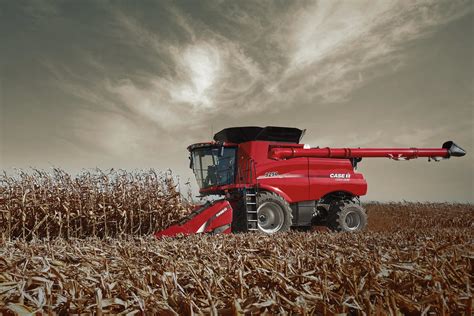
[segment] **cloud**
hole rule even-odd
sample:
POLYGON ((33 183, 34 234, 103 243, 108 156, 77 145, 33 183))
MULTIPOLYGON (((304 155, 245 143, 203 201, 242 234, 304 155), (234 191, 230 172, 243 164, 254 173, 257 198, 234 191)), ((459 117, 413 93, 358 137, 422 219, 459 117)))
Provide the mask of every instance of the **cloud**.
MULTIPOLYGON (((152 122, 162 134, 170 135, 185 127, 202 131, 208 129, 209 122, 228 113, 236 117, 255 114, 280 112, 304 104, 317 104, 325 106, 346 101, 352 92, 375 78, 400 69, 404 63, 404 48, 410 41, 427 36, 443 25, 473 11, 468 1, 433 2, 361 1, 320 1, 302 5, 298 8, 269 9, 272 4, 266 3, 255 8, 259 14, 253 14, 251 9, 234 6, 229 10, 213 2, 206 12, 217 16, 207 16, 205 21, 176 5, 164 7, 164 21, 154 23, 115 5, 111 10, 114 28, 109 33, 108 40, 117 41, 132 52, 131 61, 140 65, 131 72, 117 71, 118 75, 113 77, 108 73, 113 73, 118 65, 109 63, 85 52, 83 63, 103 75, 92 79, 92 84, 84 84, 84 79, 61 65, 48 66, 60 81, 60 87, 86 102, 121 116, 128 116, 126 124, 123 119, 111 120, 100 128, 120 131, 124 128, 137 131, 152 122), (222 21, 215 29, 209 25, 209 21, 222 21), (230 25, 235 28, 227 32, 222 30, 230 25), (194 126, 189 127, 189 118, 194 126)), ((79 109, 84 111, 101 112, 96 109, 79 109)))
POLYGON ((210 108, 214 106, 210 95, 212 91, 209 91, 214 85, 220 69, 221 65, 219 50, 210 45, 193 45, 185 49, 176 66, 184 73, 188 74, 188 81, 171 88, 173 89, 170 91, 173 101, 188 103, 194 107, 203 108, 210 108))
POLYGON ((381 1, 335 2, 318 2, 313 6, 302 10, 293 27, 290 36, 291 61, 276 86, 290 99, 298 95, 323 104, 344 101, 350 93, 370 80, 398 69, 403 62, 403 48, 415 39, 427 36, 443 25, 461 17, 473 11, 466 1, 438 2, 432 1, 416 2, 381 1), (380 64, 386 69, 376 73, 369 71, 380 64))

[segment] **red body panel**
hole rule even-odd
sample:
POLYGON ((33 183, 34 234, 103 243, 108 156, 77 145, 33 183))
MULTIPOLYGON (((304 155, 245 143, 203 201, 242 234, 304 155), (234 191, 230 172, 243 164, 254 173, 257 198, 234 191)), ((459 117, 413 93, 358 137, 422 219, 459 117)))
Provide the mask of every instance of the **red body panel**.
POLYGON ((367 183, 361 173, 355 172, 350 159, 313 158, 308 158, 309 164, 309 190, 310 200, 316 200, 332 192, 345 192, 355 196, 364 196, 367 192, 367 183))
POLYGON ((251 141, 238 144, 236 182, 231 185, 211 187, 199 191, 203 194, 222 194, 229 190, 258 185, 259 189, 262 189, 277 193, 290 203, 312 200, 317 200, 327 194, 338 191, 344 191, 355 196, 365 195, 367 191, 367 184, 362 174, 354 172, 350 159, 314 158, 302 157, 285 160, 270 159, 269 152, 273 146, 292 149, 303 149, 303 144, 286 144, 263 141, 251 141), (344 179, 330 177, 332 173, 346 174, 351 176, 344 179))
POLYGON ((156 233, 155 236, 159 238, 167 236, 168 237, 172 237, 180 234, 187 235, 198 233, 231 233, 232 213, 232 208, 227 200, 219 200, 210 204, 196 207, 195 211, 189 217, 182 220, 180 224, 174 225, 156 233))

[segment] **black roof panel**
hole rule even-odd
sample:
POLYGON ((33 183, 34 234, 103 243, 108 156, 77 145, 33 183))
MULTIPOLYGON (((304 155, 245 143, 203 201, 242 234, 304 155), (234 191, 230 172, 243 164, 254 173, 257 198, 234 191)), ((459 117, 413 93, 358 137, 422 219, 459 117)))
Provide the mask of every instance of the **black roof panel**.
POLYGON ((249 126, 247 127, 233 127, 224 129, 214 135, 214 141, 224 142, 239 143, 258 140, 278 142, 299 143, 305 131, 296 128, 284 127, 276 127, 272 126, 262 127, 249 126))

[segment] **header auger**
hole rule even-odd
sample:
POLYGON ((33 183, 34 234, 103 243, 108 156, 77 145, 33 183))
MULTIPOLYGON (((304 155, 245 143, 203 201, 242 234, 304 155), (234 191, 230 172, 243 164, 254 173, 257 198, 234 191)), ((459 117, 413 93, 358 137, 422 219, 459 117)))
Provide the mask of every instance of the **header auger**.
POLYGON ((214 135, 214 141, 194 144, 188 147, 190 154, 190 165, 196 177, 202 195, 219 195, 223 198, 196 208, 189 217, 163 231, 155 233, 157 237, 181 234, 205 233, 222 233, 256 231, 267 233, 273 233, 295 229, 305 230, 315 226, 326 226, 335 231, 356 231, 364 229, 367 223, 367 216, 359 201, 359 197, 367 194, 367 184, 362 174, 355 171, 358 163, 364 158, 387 158, 397 160, 407 160, 424 157, 437 161, 465 155, 465 151, 450 140, 438 148, 312 148, 300 143, 305 130, 283 127, 236 127, 225 129, 214 135))

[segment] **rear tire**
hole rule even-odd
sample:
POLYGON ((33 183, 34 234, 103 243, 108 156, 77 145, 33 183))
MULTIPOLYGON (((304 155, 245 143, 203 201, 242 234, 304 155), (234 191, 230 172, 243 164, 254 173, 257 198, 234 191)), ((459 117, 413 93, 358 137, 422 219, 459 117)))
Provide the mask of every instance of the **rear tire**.
POLYGON ((329 228, 335 231, 346 232, 352 232, 364 230, 367 225, 367 215, 364 209, 359 205, 351 201, 340 201, 342 202, 331 205, 329 210, 329 214, 327 219, 327 223, 329 228))
POLYGON ((267 234, 271 234, 290 230, 292 223, 292 212, 289 203, 279 195, 269 192, 260 192, 257 197, 258 206, 257 211, 257 224, 259 231, 267 234))

